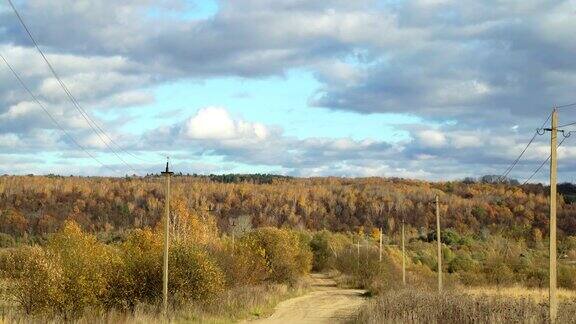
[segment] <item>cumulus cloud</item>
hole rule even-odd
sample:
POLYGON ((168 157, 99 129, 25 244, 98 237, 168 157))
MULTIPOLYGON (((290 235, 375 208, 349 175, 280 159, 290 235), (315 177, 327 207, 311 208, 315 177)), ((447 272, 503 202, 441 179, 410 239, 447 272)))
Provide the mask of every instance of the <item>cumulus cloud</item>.
POLYGON ((197 114, 186 121, 183 130, 185 136, 191 139, 212 140, 254 139, 255 141, 265 140, 269 134, 269 130, 263 125, 259 123, 252 123, 241 120, 233 120, 229 113, 226 109, 219 107, 208 107, 199 110, 197 114))

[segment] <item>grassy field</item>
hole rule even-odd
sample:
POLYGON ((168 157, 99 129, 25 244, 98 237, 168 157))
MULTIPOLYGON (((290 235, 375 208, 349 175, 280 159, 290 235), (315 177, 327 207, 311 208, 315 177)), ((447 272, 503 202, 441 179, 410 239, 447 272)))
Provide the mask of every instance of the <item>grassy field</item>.
MULTIPOLYGON (((548 309, 544 296, 545 290, 522 289, 518 287, 493 289, 495 288, 481 288, 467 289, 463 292, 456 290, 449 290, 439 294, 434 291, 409 288, 396 291, 386 291, 371 301, 359 314, 354 321, 358 323, 507 323, 548 323, 548 309)), ((576 323, 576 300, 574 291, 564 291, 561 295, 559 310, 558 323, 576 323)))
MULTIPOLYGON (((547 302, 548 298, 548 289, 531 288, 527 288, 519 286, 512 286, 510 287, 472 287, 464 289, 464 293, 474 296, 490 296, 511 298, 518 299, 530 299, 538 303, 547 302)), ((576 290, 558 289, 558 297, 560 301, 576 301, 576 290)))

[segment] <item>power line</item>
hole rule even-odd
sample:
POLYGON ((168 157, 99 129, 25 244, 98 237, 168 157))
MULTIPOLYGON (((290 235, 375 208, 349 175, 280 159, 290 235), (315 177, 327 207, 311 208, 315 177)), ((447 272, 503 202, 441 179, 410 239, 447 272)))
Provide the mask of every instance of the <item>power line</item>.
POLYGON ((572 123, 568 123, 563 125, 558 126, 558 128, 561 128, 569 126, 576 125, 576 122, 570 122, 572 123))
MULTIPOLYGON (((539 166, 530 176, 530 177, 523 182, 523 185, 527 184, 541 169, 550 159, 551 157, 551 155, 549 155, 546 160, 543 161, 539 166)), ((563 138, 558 145, 557 148, 561 146, 562 144, 569 136, 567 136, 563 138)))
MULTIPOLYGON (((508 175, 512 170, 518 163, 528 148, 533 142, 538 134, 538 129, 537 129, 528 143, 519 155, 513 162, 506 170, 498 179, 498 181, 501 181, 507 177, 508 175)), ((540 129, 544 127, 547 122, 548 122, 551 116, 551 113, 550 113, 540 128, 540 129)))
POLYGON ((20 23, 35 47, 47 65, 53 75, 75 108, 76 108, 88 125, 106 147, 124 164, 130 169, 135 172, 137 171, 117 153, 115 149, 110 146, 108 142, 120 148, 120 150, 134 156, 121 148, 113 139, 109 137, 105 131, 97 124, 81 106, 60 77, 38 44, 16 8, 11 0, 7 0, 20 23))
POLYGON ((568 104, 567 104, 555 107, 558 109, 563 108, 573 107, 576 107, 576 102, 568 104))
POLYGON ((30 89, 25 83, 20 76, 10 64, 2 54, 0 54, 0 58, 1 58, 17 80, 30 96, 41 108, 48 116, 53 123, 59 128, 62 133, 91 158, 104 167, 116 173, 120 173, 119 171, 105 164, 99 160, 84 147, 71 136, 54 117, 44 105, 30 89))

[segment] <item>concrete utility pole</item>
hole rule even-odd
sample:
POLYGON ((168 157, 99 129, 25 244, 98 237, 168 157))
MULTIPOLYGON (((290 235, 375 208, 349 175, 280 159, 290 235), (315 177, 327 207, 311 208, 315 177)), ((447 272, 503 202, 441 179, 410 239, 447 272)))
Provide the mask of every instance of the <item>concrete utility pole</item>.
POLYGON ((167 314, 168 298, 168 264, 169 238, 170 216, 170 179, 173 172, 169 172, 169 161, 167 161, 165 171, 161 173, 166 177, 166 186, 165 209, 164 240, 163 263, 163 308, 164 314, 167 314))
POLYGON ((379 262, 382 262, 382 247, 383 235, 382 228, 380 228, 379 243, 379 262))
POLYGON ((406 267, 405 260, 406 262, 405 251, 405 239, 404 220, 402 220, 402 241, 401 239, 402 247, 402 277, 403 285, 406 285, 406 267))
POLYGON ((436 216, 436 224, 437 230, 436 228, 437 244, 437 254, 438 274, 438 292, 442 292, 442 260, 441 243, 440 220, 439 202, 439 198, 437 194, 435 198, 436 216))
POLYGON ((557 188, 557 145, 558 123, 558 112, 555 107, 552 112, 551 125, 551 138, 550 171, 550 224, 549 247, 550 251, 549 264, 549 314, 551 323, 555 323, 557 318, 557 279, 557 262, 556 231, 557 227, 556 222, 557 188))

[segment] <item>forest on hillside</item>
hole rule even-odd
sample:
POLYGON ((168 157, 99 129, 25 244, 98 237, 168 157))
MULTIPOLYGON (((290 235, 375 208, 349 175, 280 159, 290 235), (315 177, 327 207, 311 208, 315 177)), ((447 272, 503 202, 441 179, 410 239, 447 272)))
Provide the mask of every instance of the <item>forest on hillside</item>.
MULTIPOLYGON (((547 188, 541 185, 529 185, 523 186, 466 181, 460 182, 430 182, 400 179, 370 178, 290 178, 267 175, 247 176, 174 176, 172 183, 172 217, 176 219, 181 212, 189 212, 201 218, 209 215, 215 219, 218 227, 224 233, 231 231, 234 224, 255 227, 271 226, 315 230, 325 229, 337 232, 369 232, 374 228, 382 228, 388 234, 394 233, 403 220, 424 235, 433 228, 435 221, 433 199, 438 194, 441 204, 442 227, 450 228, 463 235, 478 236, 496 232, 510 238, 530 240, 547 235, 548 221, 547 188)), ((42 239, 45 235, 57 231, 66 220, 73 220, 88 232, 116 234, 134 228, 154 227, 161 217, 164 206, 164 180, 157 176, 116 178, 36 176, 1 176, 0 181, 0 231, 3 235, 3 242, 42 239)), ((560 195, 558 217, 560 238, 576 234, 576 206, 560 195)), ((569 196, 572 185, 562 185, 569 196)))

